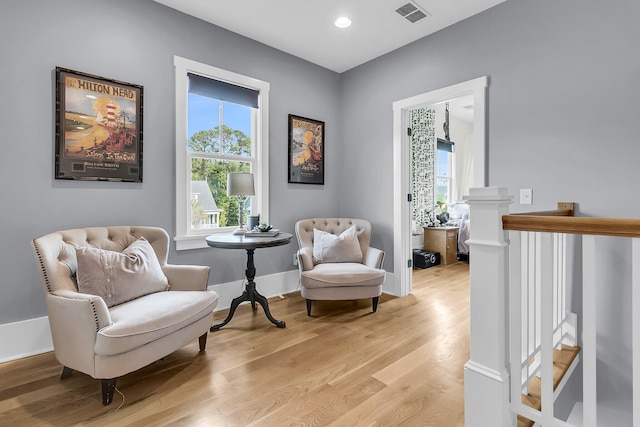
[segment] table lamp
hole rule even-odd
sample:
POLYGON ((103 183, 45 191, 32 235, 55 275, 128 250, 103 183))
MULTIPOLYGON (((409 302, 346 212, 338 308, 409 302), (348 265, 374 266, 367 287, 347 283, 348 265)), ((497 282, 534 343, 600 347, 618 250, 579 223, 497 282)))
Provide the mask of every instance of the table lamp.
POLYGON ((243 226, 243 212, 244 196, 251 196, 255 195, 254 182, 252 173, 229 173, 227 176, 227 196, 238 196, 239 210, 239 228, 234 231, 233 234, 245 234, 246 231, 243 226))

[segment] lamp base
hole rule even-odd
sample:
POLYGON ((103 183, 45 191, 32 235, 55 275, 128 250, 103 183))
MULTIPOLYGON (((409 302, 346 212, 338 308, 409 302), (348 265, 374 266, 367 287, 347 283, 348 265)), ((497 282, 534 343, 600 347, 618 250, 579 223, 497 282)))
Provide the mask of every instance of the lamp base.
POLYGON ((244 235, 246 233, 246 229, 242 228, 238 228, 231 233, 234 235, 244 235))

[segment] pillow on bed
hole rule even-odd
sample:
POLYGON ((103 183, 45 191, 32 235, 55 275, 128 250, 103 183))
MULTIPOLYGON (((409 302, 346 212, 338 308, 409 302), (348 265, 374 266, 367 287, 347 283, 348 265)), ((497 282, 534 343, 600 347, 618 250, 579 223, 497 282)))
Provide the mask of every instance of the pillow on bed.
POLYGON ((458 219, 469 219, 469 205, 465 203, 459 203, 457 202, 450 205, 448 209, 449 214, 451 220, 458 219))
POLYGON ((314 228, 313 257, 314 264, 327 263, 354 262, 361 263, 363 256, 357 236, 355 224, 338 236, 314 228))
POLYGON ((90 247, 76 248, 77 264, 77 270, 76 274, 79 292, 101 296, 109 308, 151 293, 169 290, 168 280, 162 270, 154 250, 146 239, 140 238, 121 252, 110 251, 90 247))

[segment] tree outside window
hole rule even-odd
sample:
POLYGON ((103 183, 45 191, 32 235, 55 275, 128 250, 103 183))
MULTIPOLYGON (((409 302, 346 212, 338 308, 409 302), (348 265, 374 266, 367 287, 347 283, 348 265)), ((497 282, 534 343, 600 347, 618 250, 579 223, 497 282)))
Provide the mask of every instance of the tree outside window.
MULTIPOLYGON (((188 97, 188 127, 190 136, 187 148, 191 156, 191 181, 206 181, 220 213, 217 227, 238 226, 238 204, 244 204, 243 217, 247 216, 251 209, 251 197, 242 199, 227 196, 227 174, 238 172, 252 172, 253 148, 251 138, 243 130, 252 133, 252 108, 205 96, 190 93, 188 97), (242 129, 232 128, 225 123, 230 123, 242 129)), ((197 203, 191 207, 192 229, 199 228, 200 221, 193 221, 193 217, 200 214, 201 206, 197 203)))
POLYGON ((451 200, 452 182, 452 176, 451 172, 452 168, 452 153, 447 151, 437 149, 436 154, 436 202, 438 209, 436 213, 440 213, 446 211, 447 207, 451 200))

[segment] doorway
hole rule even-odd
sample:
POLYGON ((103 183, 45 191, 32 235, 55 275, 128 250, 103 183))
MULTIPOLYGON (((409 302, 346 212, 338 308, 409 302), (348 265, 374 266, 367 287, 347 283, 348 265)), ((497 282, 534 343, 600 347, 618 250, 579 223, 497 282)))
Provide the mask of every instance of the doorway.
POLYGON ((411 292, 412 286, 411 182, 410 183, 411 153, 410 137, 406 131, 410 124, 410 115, 412 110, 445 102, 464 96, 472 96, 474 106, 473 123, 474 132, 471 144, 471 148, 473 155, 473 187, 484 187, 487 181, 486 172, 486 95, 489 77, 485 76, 398 101, 393 103, 394 119, 393 129, 394 159, 394 204, 394 273, 393 294, 399 296, 406 296, 411 292))

